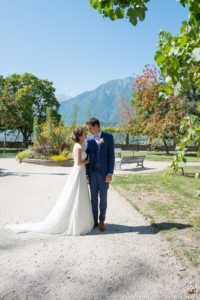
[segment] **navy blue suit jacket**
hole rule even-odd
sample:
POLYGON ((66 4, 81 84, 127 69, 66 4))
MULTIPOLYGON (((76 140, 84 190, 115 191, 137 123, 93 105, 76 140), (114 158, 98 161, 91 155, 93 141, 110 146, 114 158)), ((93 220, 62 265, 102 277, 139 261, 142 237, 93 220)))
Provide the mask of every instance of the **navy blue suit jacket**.
POLYGON ((105 176, 108 174, 113 174, 114 168, 115 157, 114 156, 114 143, 113 136, 110 134, 103 132, 101 134, 101 138, 104 142, 100 144, 100 148, 97 144, 95 140, 93 135, 88 137, 87 142, 86 148, 86 152, 89 156, 89 160, 90 160, 89 164, 86 165, 86 173, 89 177, 93 171, 94 171, 96 163, 98 163, 100 167, 100 172, 105 176))

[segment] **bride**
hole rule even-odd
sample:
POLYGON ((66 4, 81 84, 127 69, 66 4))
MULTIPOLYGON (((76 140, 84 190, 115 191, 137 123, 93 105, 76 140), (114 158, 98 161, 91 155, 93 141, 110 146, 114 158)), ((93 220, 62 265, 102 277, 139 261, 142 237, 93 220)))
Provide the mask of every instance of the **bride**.
POLYGON ((75 235, 81 235, 89 233, 93 228, 94 222, 88 188, 86 179, 85 166, 89 162, 86 158, 87 155, 82 146, 87 136, 83 128, 76 128, 72 134, 72 138, 75 142, 73 149, 74 165, 61 194, 55 205, 47 216, 42 222, 36 223, 13 224, 9 224, 4 227, 17 233, 24 232, 32 232, 52 234, 75 235))

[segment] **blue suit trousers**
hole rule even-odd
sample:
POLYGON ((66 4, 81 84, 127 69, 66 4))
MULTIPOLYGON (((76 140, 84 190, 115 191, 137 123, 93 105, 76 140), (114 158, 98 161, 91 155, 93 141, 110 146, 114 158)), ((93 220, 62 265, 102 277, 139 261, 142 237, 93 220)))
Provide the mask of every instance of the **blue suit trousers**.
POLYGON ((90 180, 90 184, 91 200, 94 222, 101 221, 105 221, 107 205, 107 193, 109 185, 110 184, 105 182, 105 176, 99 171, 101 170, 96 170, 91 173, 90 180))

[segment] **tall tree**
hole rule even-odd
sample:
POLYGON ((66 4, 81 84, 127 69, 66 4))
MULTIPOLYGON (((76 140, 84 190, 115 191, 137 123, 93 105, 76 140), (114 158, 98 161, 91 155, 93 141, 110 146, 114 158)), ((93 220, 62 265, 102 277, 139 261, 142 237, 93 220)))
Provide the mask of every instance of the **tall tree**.
POLYGON ((126 134, 126 144, 129 144, 129 135, 135 136, 134 135, 136 134, 134 125, 133 127, 132 124, 132 123, 135 117, 135 110, 133 106, 131 105, 130 101, 124 100, 118 97, 117 100, 117 104, 119 109, 118 113, 120 121, 119 126, 122 131, 126 134))
POLYGON ((19 124, 18 128, 22 133, 25 145, 27 146, 31 135, 33 131, 33 124, 34 116, 38 116, 38 123, 40 124, 45 121, 46 111, 47 107, 50 107, 52 112, 53 117, 59 121, 60 117, 58 113, 59 103, 55 96, 55 90, 51 81, 40 79, 33 75, 28 73, 22 75, 14 74, 6 78, 5 78, 9 91, 16 99, 18 103, 23 119, 23 125, 19 124))
POLYGON ((2 93, 5 85, 5 81, 2 75, 0 75, 0 96, 2 93))
POLYGON ((39 140, 40 130, 38 120, 38 116, 36 116, 38 115, 34 116, 33 127, 33 142, 38 142, 39 140))
POLYGON ((174 172, 176 172, 180 167, 180 162, 186 162, 184 155, 187 145, 192 142, 196 145, 199 153, 200 137, 199 133, 200 123, 200 112, 199 108, 200 96, 200 5, 199 1, 191 0, 184 1, 180 0, 182 4, 188 4, 190 13, 189 16, 189 20, 183 22, 179 34, 175 36, 167 32, 160 31, 158 47, 155 57, 155 59, 164 77, 166 78, 167 84, 166 94, 169 95, 173 93, 179 96, 184 96, 187 100, 185 103, 186 115, 181 124, 181 128, 185 129, 180 131, 182 133, 178 147, 181 151, 176 153, 172 165, 174 172))
POLYGON ((160 32, 159 37, 158 49, 155 56, 155 59, 163 75, 166 79, 168 84, 168 94, 173 93, 176 95, 185 95, 191 105, 187 107, 188 114, 196 114, 198 102, 200 97, 200 5, 196 3, 199 7, 199 14, 190 13, 190 17, 188 22, 183 22, 180 30, 180 34, 174 36, 169 33, 164 31, 160 32))
POLYGON ((4 85, 3 89, 0 92, 0 130, 5 132, 4 133, 4 151, 5 153, 6 145, 6 131, 9 130, 16 130, 18 127, 23 125, 23 120, 19 107, 18 103, 14 95, 12 95, 9 91, 8 87, 4 85))
POLYGON ((143 133, 147 135, 152 138, 158 138, 162 139, 167 153, 169 152, 167 144, 167 140, 170 139, 174 140, 176 144, 179 133, 180 122, 183 117, 184 113, 184 105, 183 100, 172 95, 165 97, 165 94, 163 92, 165 89, 165 85, 159 75, 158 71, 154 68, 148 66, 143 70, 143 74, 137 77, 134 83, 133 88, 133 97, 132 104, 136 110, 136 121, 137 125, 142 129, 143 133))

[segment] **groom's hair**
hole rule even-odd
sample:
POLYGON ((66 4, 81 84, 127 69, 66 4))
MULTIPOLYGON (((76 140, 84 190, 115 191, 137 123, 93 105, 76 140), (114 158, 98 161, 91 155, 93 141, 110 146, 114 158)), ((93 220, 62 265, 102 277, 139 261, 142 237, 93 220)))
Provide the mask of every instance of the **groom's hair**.
POLYGON ((89 119, 86 123, 86 125, 92 125, 94 128, 96 124, 99 128, 100 126, 100 122, 97 118, 93 117, 89 119))

